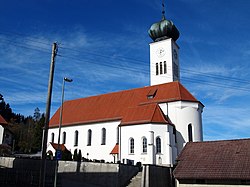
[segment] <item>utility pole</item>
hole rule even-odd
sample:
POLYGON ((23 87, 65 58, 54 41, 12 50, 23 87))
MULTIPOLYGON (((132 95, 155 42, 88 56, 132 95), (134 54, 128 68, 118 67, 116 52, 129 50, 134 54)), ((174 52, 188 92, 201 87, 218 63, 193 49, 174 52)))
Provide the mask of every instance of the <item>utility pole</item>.
POLYGON ((52 91, 54 72, 55 62, 55 58, 57 54, 58 48, 57 43, 53 43, 52 48, 52 52, 51 61, 49 78, 48 87, 47 101, 46 105, 45 122, 43 131, 42 150, 42 154, 40 170, 39 187, 43 187, 45 186, 45 182, 46 164, 46 151, 47 147, 48 129, 50 116, 51 100, 52 91))

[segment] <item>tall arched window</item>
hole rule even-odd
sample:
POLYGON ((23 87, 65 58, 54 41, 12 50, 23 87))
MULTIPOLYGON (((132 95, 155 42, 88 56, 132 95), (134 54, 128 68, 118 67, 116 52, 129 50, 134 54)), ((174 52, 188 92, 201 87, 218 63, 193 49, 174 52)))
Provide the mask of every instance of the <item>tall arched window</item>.
POLYGON ((162 74, 163 73, 162 62, 160 62, 160 74, 162 74))
POLYGON ((66 132, 63 132, 62 137, 62 144, 65 144, 66 142, 66 132))
POLYGON ((129 152, 130 154, 134 154, 134 139, 132 138, 130 138, 129 143, 129 152))
POLYGON ((106 143, 106 129, 104 128, 102 128, 102 136, 101 145, 105 145, 106 143))
POLYGON ((161 153, 161 139, 162 138, 158 137, 156 139, 156 153, 161 153))
POLYGON ((159 67, 157 66, 159 66, 157 62, 156 64, 156 75, 160 74, 159 73, 159 67))
POLYGON ((51 133, 51 142, 54 143, 54 133, 51 133))
POLYGON ((92 130, 90 128, 88 131, 87 139, 88 137, 87 142, 87 146, 91 146, 92 134, 92 130))
POLYGON ((78 146, 78 131, 76 129, 75 133, 74 146, 78 146))
POLYGON ((188 127, 188 138, 189 142, 192 142, 193 140, 192 125, 193 124, 189 124, 188 127))
POLYGON ((147 153, 147 139, 148 138, 144 137, 142 139, 142 153, 147 153))
POLYGON ((166 61, 164 61, 164 74, 168 73, 167 72, 167 68, 166 61))

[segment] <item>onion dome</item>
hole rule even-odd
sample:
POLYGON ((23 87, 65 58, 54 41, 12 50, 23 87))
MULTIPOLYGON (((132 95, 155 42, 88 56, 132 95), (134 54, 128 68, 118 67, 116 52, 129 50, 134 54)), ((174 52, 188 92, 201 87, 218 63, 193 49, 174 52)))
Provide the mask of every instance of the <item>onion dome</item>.
POLYGON ((172 38, 175 42, 179 37, 179 32, 177 28, 175 26, 171 20, 167 20, 163 14, 161 21, 153 24, 148 31, 149 35, 152 39, 154 41, 159 41, 168 38, 172 38))

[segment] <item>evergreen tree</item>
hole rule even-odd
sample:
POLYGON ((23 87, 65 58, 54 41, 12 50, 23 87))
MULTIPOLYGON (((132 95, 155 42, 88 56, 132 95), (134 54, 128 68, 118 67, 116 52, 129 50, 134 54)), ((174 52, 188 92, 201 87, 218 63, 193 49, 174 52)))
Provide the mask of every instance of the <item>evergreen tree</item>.
POLYGON ((79 151, 77 155, 77 161, 81 162, 82 156, 81 150, 79 148, 79 151))
POLYGON ((33 118, 35 121, 39 121, 41 117, 40 109, 37 107, 34 112, 33 118))
POLYGON ((2 94, 0 94, 0 113, 4 119, 8 122, 14 117, 14 113, 13 113, 11 108, 9 104, 7 102, 7 105, 4 99, 2 94))
POLYGON ((66 149, 63 151, 62 152, 62 160, 67 161, 72 161, 72 155, 70 151, 66 149))
POLYGON ((34 137, 32 147, 33 151, 36 152, 41 150, 42 140, 43 132, 43 128, 45 121, 45 117, 43 113, 38 121, 35 121, 35 125, 33 133, 34 133, 34 137))
POLYGON ((77 149, 74 150, 73 161, 77 161, 78 155, 77 157, 78 153, 77 155, 77 149))
POLYGON ((13 132, 15 141, 15 151, 20 151, 26 153, 36 153, 36 152, 41 150, 42 140, 43 128, 45 119, 44 115, 41 115, 40 110, 38 107, 34 110, 34 112, 33 116, 24 117, 23 115, 13 113, 9 103, 6 103, 2 94, 0 94, 0 115, 8 122, 10 130, 13 132))

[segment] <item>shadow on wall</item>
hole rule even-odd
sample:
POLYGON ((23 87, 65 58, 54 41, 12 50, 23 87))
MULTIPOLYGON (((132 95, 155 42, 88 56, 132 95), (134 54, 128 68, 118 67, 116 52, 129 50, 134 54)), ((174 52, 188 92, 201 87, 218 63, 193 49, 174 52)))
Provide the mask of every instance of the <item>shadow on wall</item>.
MULTIPOLYGON (((83 162, 65 161, 60 161, 58 171, 58 186, 63 187, 69 186, 70 187, 85 187, 98 187, 96 186, 105 187, 121 187, 125 185, 139 170, 139 168, 135 166, 131 166, 120 164, 96 163, 83 162)), ((11 187, 18 186, 33 187, 37 187, 39 183, 40 167, 40 160, 11 158, 5 157, 5 165, 1 160, 1 166, 6 168, 0 168, 0 186, 11 187)), ((46 163, 46 175, 45 186, 48 187, 53 186, 54 181, 55 165, 55 161, 47 160, 46 163)))
POLYGON ((62 161, 59 165, 59 176, 61 180, 63 187, 66 184, 73 184, 74 182, 75 187, 82 186, 83 184, 87 184, 95 186, 103 186, 116 187, 125 186, 132 177, 136 174, 137 174, 140 168, 135 166, 119 164, 96 163, 90 162, 74 162, 62 161))
POLYGON ((177 155, 179 155, 181 150, 180 151, 180 147, 182 149, 184 146, 186 142, 185 141, 182 135, 179 131, 176 131, 177 145, 177 155))

